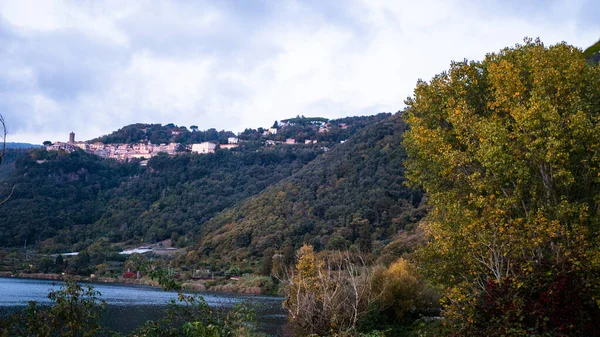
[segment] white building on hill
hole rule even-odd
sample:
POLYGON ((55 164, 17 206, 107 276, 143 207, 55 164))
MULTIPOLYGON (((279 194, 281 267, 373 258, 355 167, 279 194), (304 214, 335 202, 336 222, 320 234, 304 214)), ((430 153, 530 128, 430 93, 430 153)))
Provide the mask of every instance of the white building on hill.
POLYGON ((191 151, 197 153, 214 153, 215 147, 216 149, 216 144, 208 142, 202 142, 204 143, 196 144, 192 144, 192 146, 191 151))

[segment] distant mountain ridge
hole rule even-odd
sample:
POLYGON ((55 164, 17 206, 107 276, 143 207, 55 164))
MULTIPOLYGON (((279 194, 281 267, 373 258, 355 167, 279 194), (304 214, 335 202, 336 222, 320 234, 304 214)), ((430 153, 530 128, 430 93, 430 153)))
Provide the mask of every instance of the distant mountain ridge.
POLYGON ((42 146, 41 144, 37 145, 37 144, 24 143, 16 142, 6 142, 6 148, 18 149, 33 148, 37 148, 42 146))

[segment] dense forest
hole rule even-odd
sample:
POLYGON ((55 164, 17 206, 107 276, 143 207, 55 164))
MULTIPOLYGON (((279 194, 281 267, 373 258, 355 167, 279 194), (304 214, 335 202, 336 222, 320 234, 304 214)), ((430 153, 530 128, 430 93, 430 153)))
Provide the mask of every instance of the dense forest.
POLYGON ((2 246, 22 245, 27 241, 31 245, 50 238, 56 238, 57 242, 72 243, 83 240, 75 232, 85 232, 85 225, 91 225, 101 216, 103 205, 104 193, 119 186, 123 182, 139 173, 139 163, 120 164, 78 151, 70 154, 55 152, 47 152, 43 149, 36 149, 16 158, 14 170, 9 178, 4 180, 2 187, 2 195, 7 195, 10 188, 14 187, 14 193, 8 202, 0 210, 3 221, 0 225, 0 241, 2 246))
POLYGON ((76 243, 92 244, 94 238, 107 237, 113 242, 125 241, 136 238, 151 242, 186 234, 221 210, 248 196, 259 192, 266 187, 296 171, 323 151, 312 147, 292 150, 281 147, 255 152, 232 153, 226 150, 207 155, 183 154, 174 157, 158 156, 151 159, 146 167, 141 167, 138 162, 120 163, 102 159, 80 151, 69 154, 37 150, 17 159, 14 176, 5 182, 5 187, 16 186, 14 196, 0 211, 3 217, 1 238, 3 246, 21 245, 26 239, 32 244, 38 242, 45 248, 64 249, 76 243))
POLYGON ((226 144, 228 138, 236 135, 230 131, 218 131, 213 128, 203 131, 199 131, 197 126, 191 126, 189 131, 185 126, 177 126, 173 124, 146 124, 138 123, 126 126, 110 134, 95 138, 89 141, 90 143, 101 142, 105 144, 118 143, 132 144, 134 143, 149 142, 153 144, 160 144, 174 142, 184 144, 198 143, 207 141, 226 144))
MULTIPOLYGON (((4 220, 0 225, 0 245, 6 247, 23 245, 26 241, 45 252, 52 252, 83 249, 101 238, 108 238, 109 242, 133 243, 142 241, 149 243, 171 238, 176 246, 190 246, 205 222, 220 212, 234 205, 301 170, 305 165, 339 145, 332 139, 346 138, 370 124, 388 118, 389 113, 375 116, 350 118, 345 120, 347 128, 332 127, 327 133, 331 140, 327 148, 321 144, 264 146, 264 136, 255 141, 244 141, 234 150, 218 150, 214 153, 202 155, 184 152, 176 156, 161 155, 151 158, 145 167, 137 161, 122 163, 103 159, 81 151, 69 153, 37 149, 8 151, 2 173, 3 180, 0 192, 6 193, 14 186, 15 192, 5 207, 0 208, 0 215, 4 220)), ((139 141, 142 136, 136 132, 149 125, 135 124, 104 137, 104 141, 139 141)), ((232 136, 231 132, 214 132, 210 130, 187 132, 191 138, 197 135, 232 136)), ((301 131, 291 124, 280 131, 289 133, 310 132, 305 126, 301 131)), ((157 127, 151 134, 169 131, 172 125, 157 127)), ((309 128, 314 136, 318 134, 318 129, 309 128)))
POLYGON ((2 158, 2 165, 0 165, 0 183, 7 179, 10 179, 12 174, 14 171, 17 158, 27 155, 28 150, 23 148, 8 148, 7 144, 7 148, 2 158))
POLYGON ((373 251, 381 252, 382 248, 400 231, 411 228, 426 213, 422 203, 423 192, 405 186, 403 161, 407 156, 401 144, 403 133, 406 127, 399 114, 366 128, 335 149, 326 153, 292 176, 269 188, 263 193, 225 212, 221 213, 205 224, 198 249, 199 254, 207 257, 214 256, 221 261, 252 259, 261 257, 268 248, 280 249, 285 245, 291 245, 297 248, 303 243, 309 243, 319 250, 345 250, 354 246, 365 253, 373 251))

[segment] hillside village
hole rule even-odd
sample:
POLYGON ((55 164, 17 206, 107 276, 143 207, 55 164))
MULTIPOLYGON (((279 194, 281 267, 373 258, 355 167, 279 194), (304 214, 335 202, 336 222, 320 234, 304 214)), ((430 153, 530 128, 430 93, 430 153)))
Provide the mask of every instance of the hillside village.
MULTIPOLYGON (((322 118, 314 118, 298 117, 276 122, 271 128, 248 129, 243 132, 238 133, 237 137, 233 135, 224 139, 217 141, 206 141, 198 143, 185 143, 180 140, 183 133, 190 132, 184 127, 172 127, 170 123, 164 127, 171 127, 168 131, 172 137, 172 142, 155 144, 148 140, 141 140, 131 143, 108 143, 100 141, 76 141, 74 132, 70 132, 68 142, 44 142, 47 151, 56 151, 61 150, 69 153, 80 149, 88 153, 97 155, 102 158, 111 159, 124 162, 135 159, 142 160, 142 164, 146 164, 147 160, 161 153, 172 155, 183 152, 189 152, 201 154, 214 153, 216 149, 232 149, 238 147, 243 142, 253 139, 249 134, 259 137, 263 146, 274 146, 279 144, 294 145, 304 144, 308 145, 320 143, 318 139, 324 140, 324 134, 339 130, 348 130, 348 123, 339 123, 322 118), (303 133, 295 134, 297 130, 287 134, 279 131, 303 127, 303 133)), ((147 127, 140 130, 146 133, 152 132, 147 127)), ((191 133, 198 132, 193 127, 191 133)), ((344 138, 338 142, 345 142, 344 138)))
POLYGON ((113 159, 120 161, 127 161, 133 159, 149 159, 161 153, 165 153, 169 155, 174 155, 179 152, 188 151, 204 154, 209 153, 213 153, 218 146, 222 149, 230 149, 238 146, 238 138, 234 137, 229 137, 228 144, 218 144, 210 142, 204 142, 196 144, 185 145, 180 143, 173 142, 166 144, 139 143, 129 144, 120 143, 106 144, 99 142, 90 143, 83 141, 75 141, 75 134, 71 132, 68 142, 56 142, 45 146, 47 151, 53 151, 62 150, 68 152, 72 152, 80 149, 88 153, 94 154, 102 158, 113 159))

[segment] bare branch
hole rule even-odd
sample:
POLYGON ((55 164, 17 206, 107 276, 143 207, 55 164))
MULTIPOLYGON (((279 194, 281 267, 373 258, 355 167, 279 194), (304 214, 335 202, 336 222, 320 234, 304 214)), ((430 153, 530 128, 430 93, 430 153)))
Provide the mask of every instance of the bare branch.
MULTIPOLYGON (((6 148, 6 143, 7 129, 4 117, 1 113, 0 116, 0 129, 1 127, 0 133, 1 141, 2 143, 0 151, 0 164, 1 164, 5 154, 6 148)), ((15 188, 15 186, 13 186, 10 193, 6 198, 1 201, 0 200, 0 205, 4 204, 5 203, 10 199, 14 192, 15 188)))
POLYGON ((13 186, 10 193, 4 200, 0 201, 0 205, 4 204, 5 203, 10 199, 14 192, 15 188, 15 186, 13 186))
POLYGON ((1 149, 0 152, 0 165, 2 162, 2 160, 4 156, 6 148, 6 142, 7 130, 4 117, 0 113, 0 128, 3 130, 0 130, 0 135, 2 143, 1 149))

